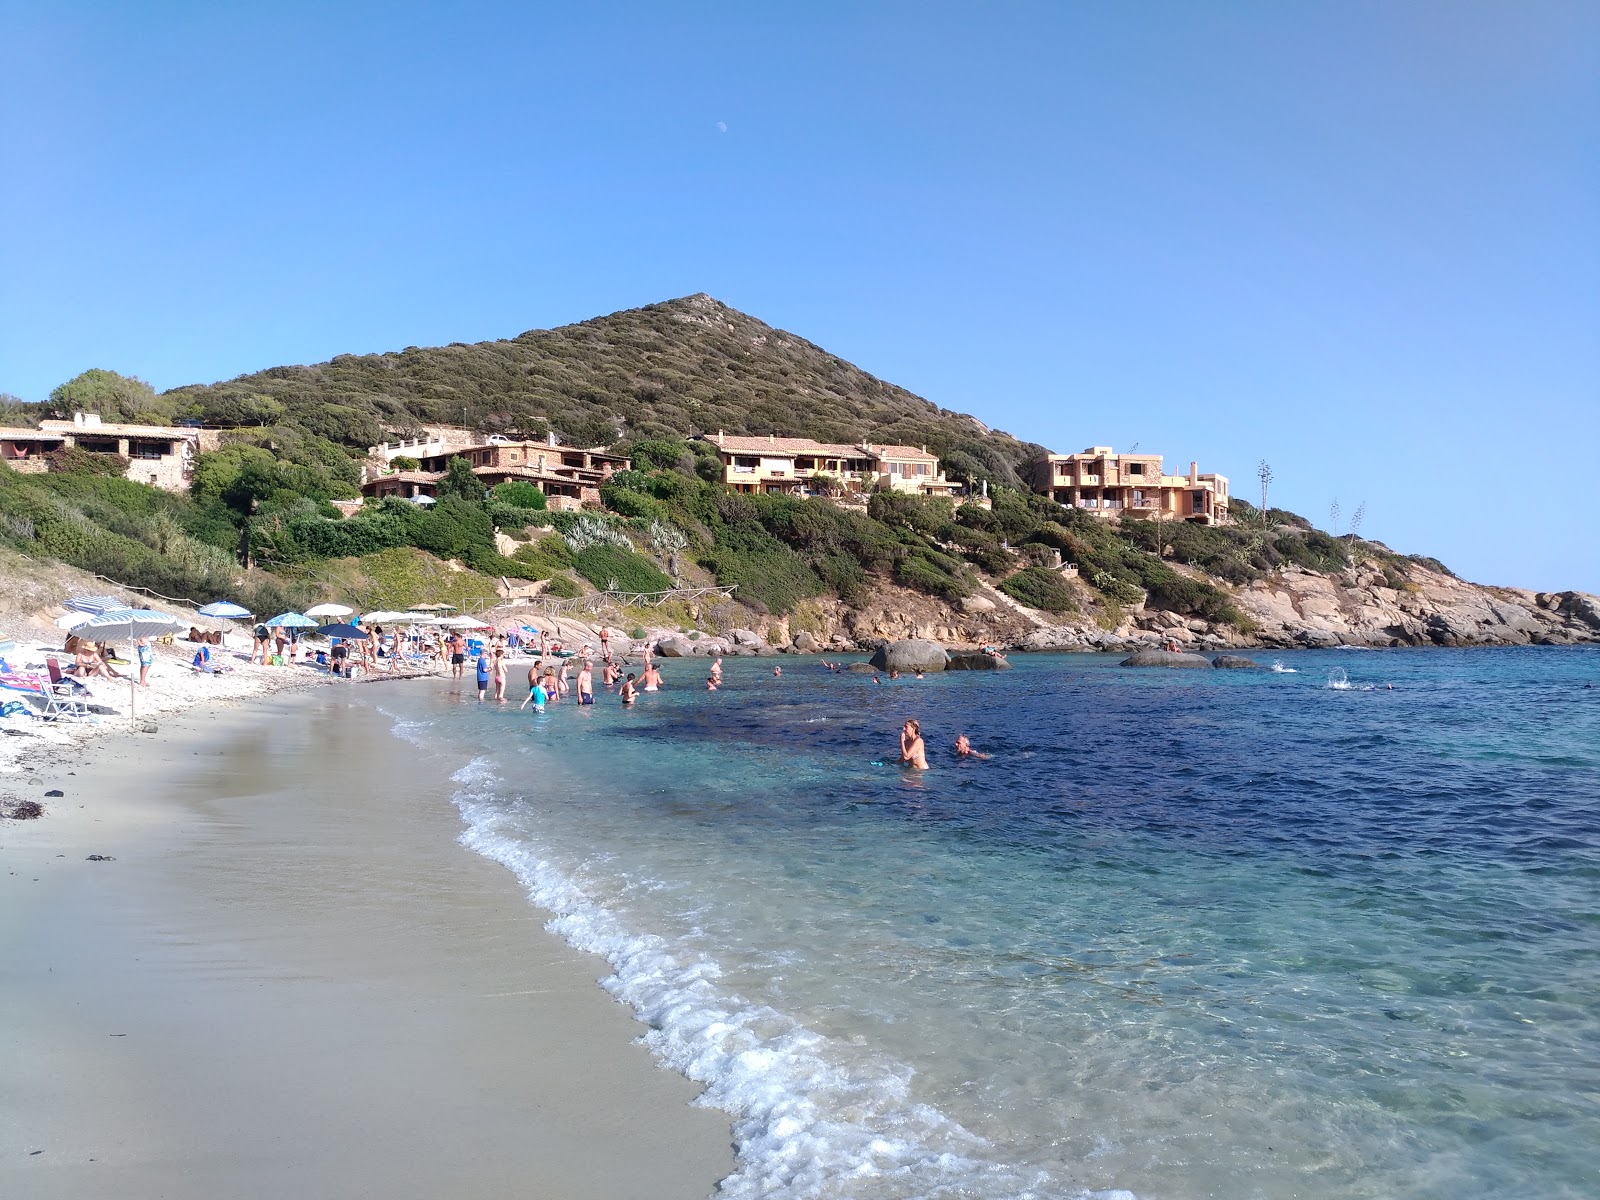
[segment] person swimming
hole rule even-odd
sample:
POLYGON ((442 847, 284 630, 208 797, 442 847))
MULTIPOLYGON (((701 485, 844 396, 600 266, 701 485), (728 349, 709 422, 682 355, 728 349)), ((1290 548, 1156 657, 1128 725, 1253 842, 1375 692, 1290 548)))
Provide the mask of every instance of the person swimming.
POLYGON ((777 678, 781 677, 782 674, 781 667, 775 665, 773 672, 774 677, 777 678))
POLYGON ((919 721, 909 718, 902 727, 900 739, 902 764, 917 770, 928 770, 928 765, 924 741, 920 732, 919 721))
POLYGON ((985 760, 992 758, 990 754, 977 751, 971 745, 967 735, 962 734, 957 737, 954 749, 957 758, 973 758, 985 760))

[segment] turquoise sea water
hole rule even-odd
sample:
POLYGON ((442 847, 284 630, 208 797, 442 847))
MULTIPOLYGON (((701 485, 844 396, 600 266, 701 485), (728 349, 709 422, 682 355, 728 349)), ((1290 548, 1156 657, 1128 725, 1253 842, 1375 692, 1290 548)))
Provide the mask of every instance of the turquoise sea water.
POLYGON ((485 705, 443 683, 383 695, 400 734, 458 764, 466 843, 515 870, 564 936, 611 959, 609 987, 647 1020, 651 1047, 733 1114, 741 1153, 730 1196, 839 1197, 1595 1197, 1600 1180, 1600 652, 1533 649, 1282 653, 1283 671, 1131 671, 1091 656, 1018 656, 1010 673, 958 673, 873 686, 868 675, 831 675, 811 658, 730 662, 724 691, 703 691, 704 664, 665 662, 669 688, 627 711, 606 695, 592 710, 557 704, 543 716, 485 705), (934 769, 919 776, 888 765, 903 718, 921 719, 934 769), (961 731, 994 759, 959 763, 947 749, 961 731))

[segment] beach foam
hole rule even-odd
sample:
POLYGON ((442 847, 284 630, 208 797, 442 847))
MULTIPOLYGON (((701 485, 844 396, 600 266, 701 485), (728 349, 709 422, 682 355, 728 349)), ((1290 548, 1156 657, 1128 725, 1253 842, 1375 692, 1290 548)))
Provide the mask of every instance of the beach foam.
POLYGON ((643 1040, 661 1061, 707 1087, 699 1102, 732 1114, 738 1155, 737 1170, 721 1184, 720 1194, 733 1197, 927 1196, 1009 1195, 1022 1199, 1068 1195, 1106 1200, 1133 1200, 1131 1192, 1063 1190, 1045 1172, 989 1158, 990 1144, 910 1094, 911 1068, 878 1055, 846 1067, 829 1040, 768 1005, 755 1003, 719 988, 721 972, 714 960, 676 948, 660 936, 625 929, 615 914, 595 901, 507 816, 500 780, 488 760, 480 757, 456 773, 455 802, 467 825, 461 844, 513 870, 534 904, 555 914, 548 926, 571 945, 604 956, 615 972, 601 983, 651 1028, 643 1040))

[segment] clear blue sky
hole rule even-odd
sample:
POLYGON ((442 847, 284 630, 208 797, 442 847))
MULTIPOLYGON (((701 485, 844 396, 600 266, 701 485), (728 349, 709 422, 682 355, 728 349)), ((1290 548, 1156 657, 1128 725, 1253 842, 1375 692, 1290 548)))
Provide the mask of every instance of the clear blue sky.
POLYGON ((1250 498, 1260 458, 1274 465, 1274 501, 1326 523, 1330 501, 1367 508, 1363 532, 1487 582, 1600 591, 1600 521, 1594 513, 1600 411, 1600 4, 1559 2, 859 4, 0 3, 0 388, 31 400, 90 365, 139 375, 161 388, 344 353, 488 339, 703 290, 934 400, 1056 449, 1132 444, 1227 473, 1250 498))

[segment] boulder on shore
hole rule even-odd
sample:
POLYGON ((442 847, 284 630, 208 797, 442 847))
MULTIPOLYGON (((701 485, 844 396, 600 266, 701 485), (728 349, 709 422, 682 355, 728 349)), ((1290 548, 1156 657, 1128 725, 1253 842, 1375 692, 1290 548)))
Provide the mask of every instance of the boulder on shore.
POLYGON ((871 665, 881 670, 902 672, 935 672, 947 669, 948 652, 938 643, 927 639, 913 638, 890 642, 879 648, 869 660, 871 665))
POLYGON ((1213 664, 1199 653, 1176 652, 1154 649, 1140 650, 1121 662, 1123 667, 1209 668, 1213 664))
POLYGON ((858 662, 848 663, 845 669, 852 672, 869 673, 875 673, 878 669, 869 662, 858 662))
POLYGON ((654 653, 658 656, 666 658, 679 658, 688 657, 696 653, 696 647, 688 638, 680 636, 661 638, 654 647, 654 653))
POLYGON ((793 637, 792 646, 795 651, 801 653, 814 653, 820 648, 820 644, 812 633, 808 631, 801 631, 793 637))
POLYGON ((953 651, 949 653, 945 669, 949 671, 972 670, 1004 670, 1011 669, 1011 664, 983 651, 953 651))
POLYGON ((1233 669, 1259 668, 1259 664, 1246 657, 1229 654, 1220 654, 1211 660, 1212 668, 1233 669))

